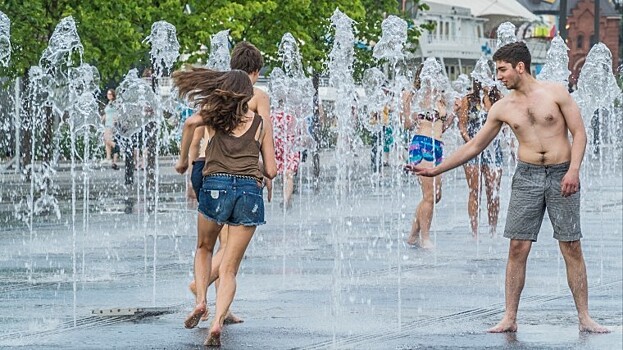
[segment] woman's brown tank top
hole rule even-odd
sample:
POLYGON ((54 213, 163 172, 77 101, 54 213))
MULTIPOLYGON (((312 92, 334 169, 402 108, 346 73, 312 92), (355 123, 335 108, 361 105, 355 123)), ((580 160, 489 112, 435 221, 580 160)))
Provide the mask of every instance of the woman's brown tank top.
POLYGON ((258 129, 262 127, 262 118, 257 112, 254 116, 251 127, 243 134, 239 136, 230 135, 216 129, 214 136, 208 142, 205 153, 206 161, 203 171, 203 175, 206 176, 219 173, 224 174, 252 177, 262 181, 263 177, 258 165, 260 150, 260 142, 255 139, 258 129))

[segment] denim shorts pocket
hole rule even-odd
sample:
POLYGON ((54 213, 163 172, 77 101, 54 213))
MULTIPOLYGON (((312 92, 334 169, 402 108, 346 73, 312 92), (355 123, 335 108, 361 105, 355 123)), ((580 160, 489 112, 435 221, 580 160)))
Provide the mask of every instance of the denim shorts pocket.
POLYGON ((263 196, 255 191, 243 191, 239 203, 243 205, 237 205, 235 215, 239 224, 246 225, 259 225, 265 223, 264 203, 263 196))
POLYGON ((211 189, 203 187, 201 190, 199 201, 199 210, 205 215, 218 222, 222 222, 228 218, 229 216, 227 205, 227 190, 217 189, 211 189))

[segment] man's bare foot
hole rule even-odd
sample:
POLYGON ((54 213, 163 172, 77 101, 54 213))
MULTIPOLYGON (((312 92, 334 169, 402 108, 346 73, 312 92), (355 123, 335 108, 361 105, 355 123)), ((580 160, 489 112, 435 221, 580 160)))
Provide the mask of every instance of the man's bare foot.
POLYGON ((207 309, 205 303, 199 303, 201 304, 197 304, 193 311, 189 314, 184 323, 186 329, 191 329, 195 327, 196 327, 200 320, 202 316, 206 313, 207 309))
POLYGON ((205 346, 221 346, 220 336, 222 330, 220 325, 216 322, 215 321, 210 330, 209 336, 206 339, 204 343, 205 346))
POLYGON ((504 319, 503 320, 493 327, 488 329, 487 332, 492 333, 516 332, 517 330, 517 325, 515 321, 512 321, 504 319))
POLYGON ((426 249, 429 250, 436 248, 430 239, 425 239, 420 241, 419 245, 422 249, 426 249))
POLYGON ((582 322, 582 320, 579 325, 579 331, 581 332, 592 333, 610 333, 611 331, 607 328, 600 325, 591 318, 588 318, 588 319, 582 322))
POLYGON ((230 312, 228 312, 224 319, 224 324, 233 324, 242 323, 245 321, 242 319, 230 312))

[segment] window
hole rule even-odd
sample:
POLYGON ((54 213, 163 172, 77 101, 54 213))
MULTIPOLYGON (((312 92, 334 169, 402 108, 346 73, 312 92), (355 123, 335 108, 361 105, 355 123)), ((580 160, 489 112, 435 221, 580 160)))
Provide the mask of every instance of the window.
POLYGON ((579 34, 577 38, 576 44, 576 48, 580 48, 580 49, 584 47, 584 42, 583 44, 584 38, 585 37, 581 34, 579 34))

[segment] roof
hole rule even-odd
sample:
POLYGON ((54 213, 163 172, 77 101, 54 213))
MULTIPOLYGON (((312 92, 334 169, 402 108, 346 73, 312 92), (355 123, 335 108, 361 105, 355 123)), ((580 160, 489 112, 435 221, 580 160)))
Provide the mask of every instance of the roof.
MULTIPOLYGON (((613 16, 619 17, 621 14, 617 12, 610 0, 602 0, 599 2, 600 6, 600 16, 612 17, 613 16)), ((571 10, 577 7, 578 3, 583 0, 568 0, 567 16, 571 16, 571 10)), ((594 0, 589 1, 594 4, 594 0)))
MULTIPOLYGON (((560 0, 516 0, 529 10, 537 14, 547 14, 558 15, 560 6, 560 0)), ((611 0, 600 0, 600 15, 608 17, 621 15, 617 12, 611 0)), ((581 0, 567 0, 567 15, 571 16, 571 10, 576 7, 581 0)), ((589 0, 592 2, 595 0, 589 0)))
POLYGON ((522 18, 528 20, 538 20, 538 17, 527 9, 516 0, 425 0, 426 3, 433 3, 468 8, 470 9, 472 14, 477 17, 496 16, 504 16, 510 18, 522 18))

